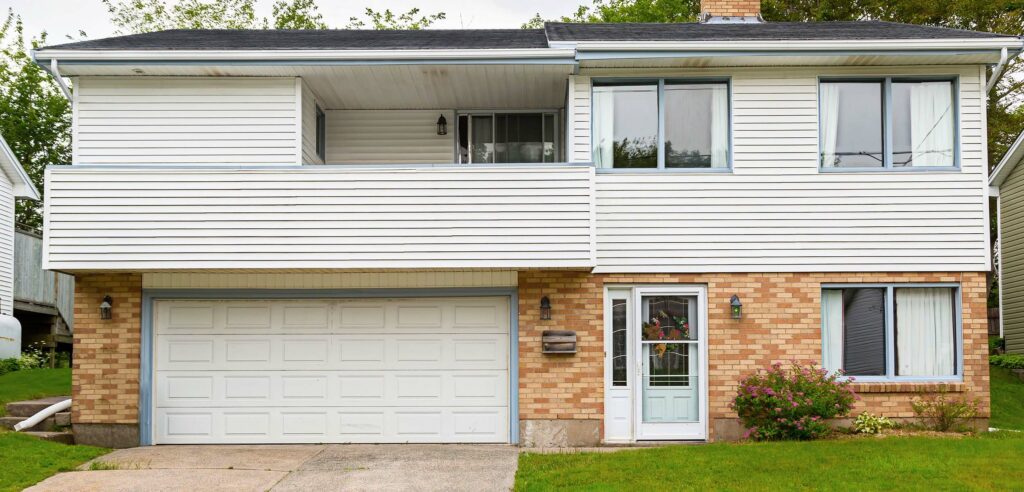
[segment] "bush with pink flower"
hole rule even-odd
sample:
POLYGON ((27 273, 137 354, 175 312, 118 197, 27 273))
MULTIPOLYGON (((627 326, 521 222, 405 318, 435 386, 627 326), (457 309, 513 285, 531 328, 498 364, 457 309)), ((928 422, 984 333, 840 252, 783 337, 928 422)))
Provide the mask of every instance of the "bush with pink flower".
POLYGON ((767 370, 761 370, 741 381, 737 396, 730 406, 738 415, 747 430, 747 437, 757 440, 803 440, 819 438, 832 433, 825 420, 847 415, 858 398, 851 386, 852 379, 843 379, 840 375, 812 365, 806 366, 793 362, 788 367, 776 362, 767 370))

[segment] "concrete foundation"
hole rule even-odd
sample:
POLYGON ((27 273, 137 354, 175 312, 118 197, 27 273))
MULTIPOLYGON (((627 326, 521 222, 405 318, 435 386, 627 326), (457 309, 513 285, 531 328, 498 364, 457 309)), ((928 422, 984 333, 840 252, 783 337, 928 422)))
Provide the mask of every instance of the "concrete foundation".
POLYGON ((97 424, 73 423, 72 429, 76 443, 109 448, 125 448, 136 447, 140 445, 139 428, 137 424, 97 424))
POLYGON ((568 447, 597 446, 601 440, 601 420, 593 420, 524 420, 520 422, 520 443, 522 447, 539 447, 543 448, 556 447, 568 447))

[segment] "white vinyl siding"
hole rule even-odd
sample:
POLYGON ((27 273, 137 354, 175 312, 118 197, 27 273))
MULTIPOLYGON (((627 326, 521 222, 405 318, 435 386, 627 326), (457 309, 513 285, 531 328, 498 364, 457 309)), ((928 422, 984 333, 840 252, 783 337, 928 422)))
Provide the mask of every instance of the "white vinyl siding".
POLYGON ((302 89, 302 158, 304 164, 325 164, 324 160, 317 153, 317 146, 316 109, 318 106, 322 109, 324 108, 323 104, 319 98, 314 94, 307 84, 303 80, 302 89))
MULTIPOLYGON (((833 68, 741 69, 714 69, 700 71, 707 76, 730 76, 732 83, 734 169, 732 173, 596 174, 597 272, 894 271, 983 271, 988 269, 983 86, 978 67, 884 68, 837 67, 833 68), (818 77, 847 75, 959 75, 962 170, 902 172, 823 173, 818 170, 818 77)), ((587 121, 591 109, 578 76, 575 85, 577 107, 570 108, 573 122, 587 121)), ((589 127, 576 122, 570 147, 579 161, 583 150, 590 152, 589 127)), ((686 76, 692 71, 654 72, 650 76, 686 76)), ((607 78, 610 73, 593 73, 607 78)))
POLYGON ((566 154, 571 162, 593 162, 591 144, 591 122, 592 106, 591 81, 589 77, 577 76, 570 76, 568 93, 567 124, 568 145, 566 154))
POLYGON ((14 218, 15 206, 12 183, 0 172, 0 314, 7 315, 13 315, 13 282, 14 260, 14 232, 15 222, 14 218))
POLYGON ((444 110, 328 110, 327 115, 327 163, 332 164, 424 164, 453 163, 455 158, 454 139, 457 133, 455 129, 456 119, 452 111, 444 110), (442 113, 447 120, 449 128, 448 135, 437 136, 437 119, 442 113))
POLYGON ((222 164, 254 165, 263 164, 299 164, 297 85, 295 78, 159 77, 80 77, 76 80, 75 109, 76 131, 73 164, 182 164, 189 165, 222 164))
POLYGON ((593 267, 591 199, 593 168, 538 165, 478 168, 347 169, 340 167, 308 166, 300 169, 230 170, 149 170, 144 168, 52 168, 47 171, 48 193, 46 268, 62 270, 89 269, 167 270, 251 268, 279 269, 514 268, 586 268, 593 267))

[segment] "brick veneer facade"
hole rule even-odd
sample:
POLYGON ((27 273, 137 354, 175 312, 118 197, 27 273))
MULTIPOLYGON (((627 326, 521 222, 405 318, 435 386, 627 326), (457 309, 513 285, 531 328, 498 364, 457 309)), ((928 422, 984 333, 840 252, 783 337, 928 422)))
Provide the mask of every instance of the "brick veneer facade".
POLYGON ((114 447, 138 445, 138 419, 142 281, 140 274, 116 274, 76 275, 75 292, 75 316, 72 383, 72 421, 77 442, 114 447), (112 320, 100 319, 99 306, 106 294, 113 298, 112 320))
MULTIPOLYGON (((820 311, 820 292, 822 283, 917 282, 960 282, 963 296, 964 383, 949 386, 951 390, 980 401, 982 417, 987 418, 989 412, 985 273, 860 273, 832 274, 812 273, 672 275, 592 275, 582 272, 521 272, 519 276, 520 412, 521 420, 581 420, 601 422, 603 415, 603 288, 610 284, 705 284, 708 288, 709 411, 711 439, 735 437, 738 428, 734 413, 727 407, 742 377, 776 361, 821 362, 820 311), (541 354, 540 337, 544 329, 574 329, 579 335, 579 352, 574 356, 546 356, 541 354), (739 294, 744 306, 742 320, 731 320, 729 302, 732 295, 739 294), (539 298, 549 296, 553 307, 551 321, 539 321, 539 298)), ((856 384, 862 397, 852 414, 868 411, 892 417, 914 417, 910 404, 917 392, 938 389, 934 384, 873 384, 856 384)))
POLYGON ((760 0, 701 0, 700 4, 701 8, 701 13, 717 17, 735 17, 739 16, 750 17, 758 16, 760 13, 760 0))

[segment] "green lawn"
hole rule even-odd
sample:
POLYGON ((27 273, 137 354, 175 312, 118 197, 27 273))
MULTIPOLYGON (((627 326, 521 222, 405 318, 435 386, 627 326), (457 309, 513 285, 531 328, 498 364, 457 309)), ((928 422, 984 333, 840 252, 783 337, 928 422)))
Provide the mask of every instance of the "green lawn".
POLYGON ((1024 382, 1008 370, 1000 367, 990 366, 991 380, 991 390, 992 404, 990 425, 994 428, 1024 430, 1024 382))
POLYGON ((71 446, 45 441, 29 436, 12 432, 0 431, 0 484, 0 492, 19 491, 59 472, 72 470, 84 462, 108 452, 107 449, 88 446, 71 446))
POLYGON ((589 490, 955 490, 1010 490, 1024 485, 1024 434, 1001 432, 966 438, 905 437, 865 438, 808 442, 744 443, 718 443, 705 445, 668 447, 607 453, 556 454, 522 454, 516 479, 516 490, 584 489, 589 490))
POLYGON ((6 413, 6 403, 11 402, 51 396, 70 395, 71 387, 71 368, 47 369, 49 368, 18 371, 0 375, 0 417, 6 413))

